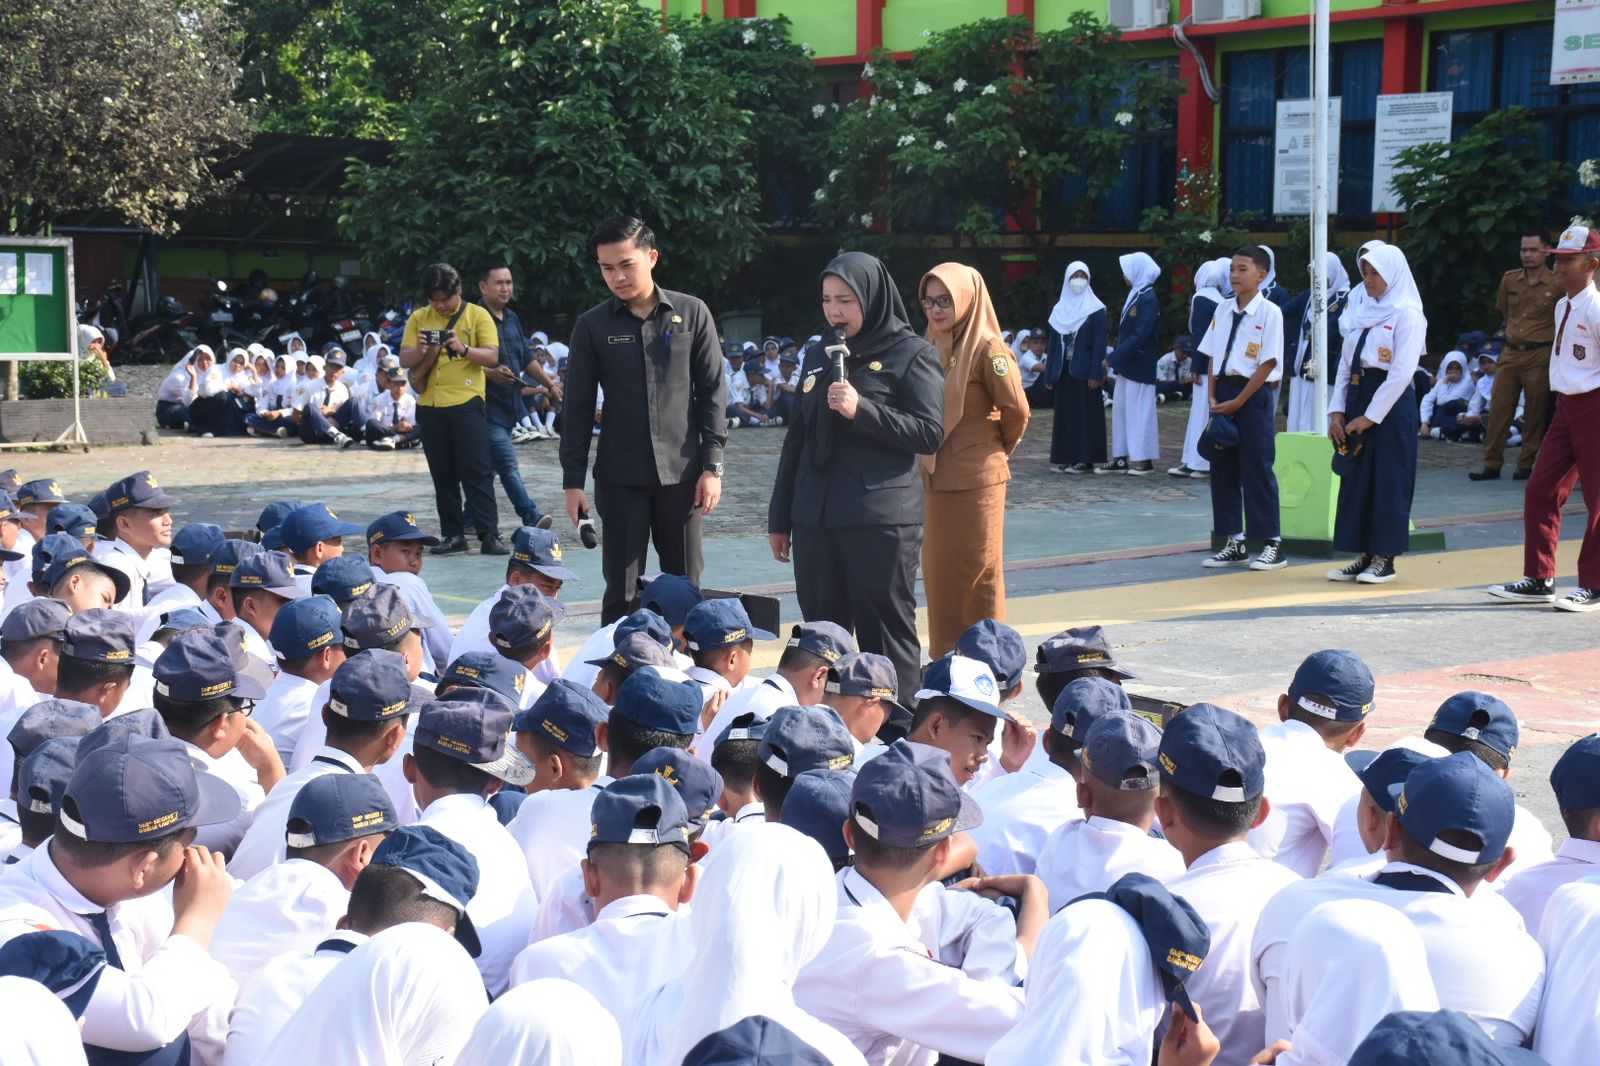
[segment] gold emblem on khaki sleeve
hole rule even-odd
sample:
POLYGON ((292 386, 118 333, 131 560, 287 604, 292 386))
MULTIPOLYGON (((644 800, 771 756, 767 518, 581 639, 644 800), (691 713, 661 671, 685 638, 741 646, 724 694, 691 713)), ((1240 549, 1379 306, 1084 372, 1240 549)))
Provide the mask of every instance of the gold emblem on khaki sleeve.
POLYGON ((996 356, 992 358, 992 365, 993 371, 996 376, 1003 377, 1007 376, 1009 372, 1009 366, 1007 360, 1001 356, 996 356))

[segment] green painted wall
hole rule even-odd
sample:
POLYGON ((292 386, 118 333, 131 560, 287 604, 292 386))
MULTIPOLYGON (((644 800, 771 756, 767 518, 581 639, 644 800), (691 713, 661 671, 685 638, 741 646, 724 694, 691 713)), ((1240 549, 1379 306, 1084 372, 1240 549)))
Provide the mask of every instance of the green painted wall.
POLYGON ((757 11, 761 17, 787 16, 791 24, 791 40, 811 47, 815 56, 821 58, 857 54, 855 5, 854 0, 758 0, 757 11))
POLYGON ((885 45, 890 51, 911 51, 921 47, 925 29, 935 32, 982 19, 1006 16, 1006 0, 889 0, 883 7, 883 21, 885 45))

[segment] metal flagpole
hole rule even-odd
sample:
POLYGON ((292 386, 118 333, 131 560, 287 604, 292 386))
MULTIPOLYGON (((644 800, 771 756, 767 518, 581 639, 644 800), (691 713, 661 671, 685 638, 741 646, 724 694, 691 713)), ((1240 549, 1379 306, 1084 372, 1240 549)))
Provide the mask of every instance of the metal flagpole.
POLYGON ((1328 184, 1329 138, 1338 136, 1338 130, 1329 130, 1330 92, 1330 0, 1315 0, 1311 42, 1312 75, 1311 188, 1311 305, 1313 310, 1311 354, 1317 374, 1313 387, 1314 426, 1326 427, 1329 368, 1326 277, 1323 264, 1328 246, 1328 207, 1330 199, 1328 184))

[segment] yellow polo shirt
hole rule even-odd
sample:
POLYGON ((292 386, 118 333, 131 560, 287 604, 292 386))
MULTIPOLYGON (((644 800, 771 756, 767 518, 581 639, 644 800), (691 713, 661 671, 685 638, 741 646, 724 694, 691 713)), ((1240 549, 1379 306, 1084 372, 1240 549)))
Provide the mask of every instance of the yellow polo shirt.
MULTIPOLYGON (((485 368, 463 356, 455 357, 442 353, 429 378, 427 387, 418 398, 418 405, 443 408, 464 404, 475 398, 484 399, 486 389, 485 368)), ((499 347, 498 329, 491 315, 483 306, 467 302, 453 328, 457 336, 469 347, 499 347)), ((403 345, 418 345, 420 331, 444 329, 450 316, 437 314, 429 304, 424 304, 410 314, 402 340, 403 345)))

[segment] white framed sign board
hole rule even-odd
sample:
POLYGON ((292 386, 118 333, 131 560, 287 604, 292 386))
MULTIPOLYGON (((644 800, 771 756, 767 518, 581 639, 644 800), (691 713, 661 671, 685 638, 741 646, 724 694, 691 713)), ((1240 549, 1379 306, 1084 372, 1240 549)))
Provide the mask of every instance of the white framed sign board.
POLYGON ((1381 95, 1377 96, 1372 189, 1372 212, 1377 213, 1401 212, 1407 208, 1392 188, 1398 153, 1404 149, 1436 142, 1452 141, 1453 95, 1450 91, 1425 93, 1381 95))
MULTIPOLYGON (((1311 211, 1312 131, 1314 126, 1311 99, 1277 101, 1274 155, 1273 215, 1309 215, 1311 211)), ((1328 209, 1331 214, 1338 212, 1339 134, 1341 129, 1342 99, 1334 96, 1329 102, 1328 186, 1328 209)))
POLYGON ((1551 83, 1557 85, 1600 81, 1600 0, 1556 0, 1551 65, 1551 83))

